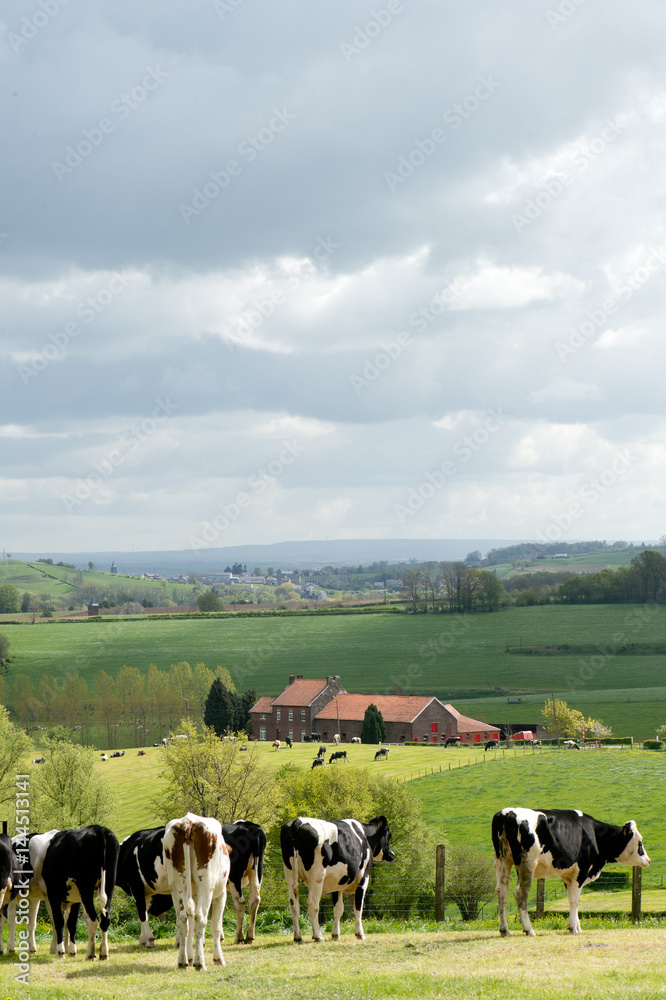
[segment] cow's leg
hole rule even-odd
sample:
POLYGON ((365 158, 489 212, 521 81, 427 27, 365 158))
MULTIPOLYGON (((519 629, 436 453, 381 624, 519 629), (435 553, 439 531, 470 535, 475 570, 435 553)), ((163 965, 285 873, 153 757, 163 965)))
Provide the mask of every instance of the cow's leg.
MULTIPOLYGON (((233 900, 236 917, 236 927, 235 944, 243 943, 243 926, 245 911, 245 902, 242 887, 230 881, 229 886, 233 900)), ((220 939, 224 942, 224 934, 222 929, 220 939)))
POLYGON ((149 910, 151 901, 153 897, 146 897, 144 890, 134 896, 141 928, 139 940, 139 945, 148 948, 155 948, 155 941, 148 917, 149 910))
POLYGON ((284 871, 289 893, 289 905, 293 923, 294 933, 294 941, 298 943, 302 943, 302 936, 300 928, 300 910, 299 887, 297 864, 297 860, 292 856, 290 860, 293 867, 289 868, 284 864, 284 871))
POLYGON ((91 916, 88 907, 84 903, 84 913, 88 935, 88 940, 86 950, 86 960, 94 960, 96 956, 96 942, 97 920, 97 915, 93 908, 92 912, 95 916, 91 916))
MULTIPOLYGON (((225 881, 219 895, 215 897, 212 902, 211 925, 211 931, 213 942, 213 962, 217 965, 225 965, 225 961, 221 949, 221 941, 223 937, 222 927, 224 910, 226 904, 227 892, 227 886, 225 881)), ((204 931, 205 929, 205 920, 204 922, 204 931)))
MULTIPOLYGON (((196 970, 206 971, 204 951, 204 942, 205 932, 210 904, 210 899, 207 899, 208 906, 203 905, 197 901, 193 920, 189 921, 193 931, 193 961, 191 962, 196 970)), ((216 944, 219 952, 221 956, 219 937, 219 925, 216 930, 213 928, 213 939, 217 934, 217 941, 214 940, 214 949, 216 944)), ((199 887, 199 893, 201 896, 201 887, 199 887)))
POLYGON ((37 918, 41 900, 39 899, 29 900, 28 945, 29 953, 36 953, 36 940, 35 935, 37 918))
POLYGON ((362 915, 365 895, 367 886, 368 878, 367 873, 365 878, 362 882, 356 889, 353 896, 354 904, 355 928, 355 935, 358 940, 364 940, 364 934, 362 924, 362 915))
POLYGON ((182 888, 172 894, 174 908, 176 915, 177 932, 176 945, 178 949, 178 968, 188 968, 188 963, 187 947, 188 941, 188 926, 189 922, 186 906, 187 894, 182 888))
POLYGON ((307 907, 313 933, 313 940, 320 942, 324 941, 319 922, 319 911, 323 887, 323 876, 321 880, 313 880, 309 886, 307 907))
POLYGON ((581 927, 578 912, 581 892, 581 888, 574 877, 570 881, 566 882, 565 881, 570 908, 568 923, 568 929, 569 933, 574 934, 580 933, 581 927))
POLYGON ((521 863, 517 868, 517 883, 514 891, 514 895, 518 908, 523 930, 526 935, 531 936, 535 936, 529 917, 527 906, 528 906, 528 896, 532 880, 532 871, 526 863, 521 863))
POLYGON ((4 934, 5 915, 4 900, 6 893, 6 888, 3 888, 0 892, 0 954, 4 954, 3 940, 4 934))
POLYGON ((108 958, 108 931, 110 924, 110 898, 105 907, 100 910, 100 924, 101 936, 99 956, 100 961, 108 958))
POLYGON ((251 944, 255 937, 255 928, 257 915, 261 899, 260 888, 260 883, 256 867, 249 872, 249 911, 248 926, 245 941, 246 944, 251 944))
POLYGON ((498 902, 499 926, 499 931, 501 936, 509 936, 509 931, 506 914, 506 910, 511 869, 511 865, 504 857, 495 859, 496 879, 496 890, 498 902))
POLYGON ((340 940, 340 922, 344 909, 344 897, 341 891, 332 893, 333 909, 333 917, 332 940, 340 940))
POLYGON ((16 911, 16 899, 8 904, 7 911, 8 940, 7 947, 8 953, 13 953, 15 949, 16 911))
POLYGON ((46 901, 52 925, 52 939, 49 952, 57 957, 63 957, 65 953, 65 947, 63 941, 64 917, 59 898, 48 897, 46 901))

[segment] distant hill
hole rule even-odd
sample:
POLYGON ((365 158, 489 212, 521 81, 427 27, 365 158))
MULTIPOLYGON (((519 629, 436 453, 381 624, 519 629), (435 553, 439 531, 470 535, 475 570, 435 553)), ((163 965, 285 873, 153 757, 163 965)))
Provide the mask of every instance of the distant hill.
POLYGON ((201 572, 223 571, 225 567, 239 561, 251 568, 257 565, 266 568, 269 564, 277 569, 368 564, 375 562, 444 561, 464 559, 468 553, 477 550, 484 555, 491 549, 520 544, 521 540, 475 539, 351 539, 345 540, 296 541, 260 545, 242 545, 194 550, 125 552, 117 551, 79 553, 48 551, 36 553, 12 553, 13 558, 33 562, 39 557, 72 563, 78 568, 86 568, 90 560, 100 569, 108 571, 114 561, 120 574, 149 572, 171 577, 190 570, 201 572))

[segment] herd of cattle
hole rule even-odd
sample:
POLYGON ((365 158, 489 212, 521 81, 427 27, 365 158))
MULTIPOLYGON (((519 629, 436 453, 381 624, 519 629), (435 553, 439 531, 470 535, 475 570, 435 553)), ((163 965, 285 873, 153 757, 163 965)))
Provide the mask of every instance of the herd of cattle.
MULTIPOLYGON (((177 925, 178 966, 204 969, 204 934, 210 911, 214 963, 224 965, 222 917, 230 888, 236 912, 236 943, 253 942, 262 881, 266 835, 260 826, 247 820, 221 825, 217 819, 188 814, 163 826, 135 832, 120 843, 110 829, 96 825, 80 829, 15 836, 0 835, 0 954, 5 913, 8 921, 8 952, 15 952, 16 924, 28 926, 19 935, 28 942, 28 952, 36 952, 35 928, 40 902, 44 899, 52 922, 51 954, 76 954, 76 923, 83 905, 88 932, 86 959, 94 959, 98 918, 93 899, 99 897, 101 938, 99 959, 107 959, 111 901, 116 884, 135 900, 141 928, 138 944, 152 949, 155 943, 148 916, 159 916, 174 905, 177 925), (249 887, 249 920, 244 938, 245 887, 249 887)), ((579 933, 578 905, 582 887, 597 878, 606 862, 646 867, 650 862, 634 820, 618 826, 600 822, 577 810, 538 810, 505 807, 492 818, 492 841, 495 857, 500 935, 507 936, 506 906, 511 867, 517 867, 516 899, 524 934, 534 935, 526 907, 532 878, 561 877, 566 884, 570 907, 568 931, 579 933)), ((372 862, 395 860, 387 818, 379 815, 365 824, 351 818, 331 822, 302 816, 281 826, 280 844, 296 943, 302 940, 299 922, 299 882, 308 886, 307 908, 315 942, 323 940, 319 919, 321 896, 333 895, 333 940, 339 939, 344 894, 351 894, 357 939, 363 939, 362 912, 372 862)))
MULTIPOLYGON (((326 745, 320 745, 317 756, 312 761, 311 769, 325 765, 327 749, 326 745)), ((331 753, 328 763, 331 764, 337 761, 347 761, 348 757, 346 749, 341 751, 336 750, 331 753)), ((381 748, 374 753, 374 761, 381 759, 388 760, 389 752, 389 748, 381 748)), ((273 750, 279 750, 282 745, 281 740, 277 739, 272 744, 273 750)), ((351 744, 361 744, 360 737, 355 737, 351 739, 351 744)), ((292 741, 289 737, 285 740, 288 748, 292 749, 292 741)), ((340 743, 340 738, 337 734, 333 738, 336 746, 340 743)))

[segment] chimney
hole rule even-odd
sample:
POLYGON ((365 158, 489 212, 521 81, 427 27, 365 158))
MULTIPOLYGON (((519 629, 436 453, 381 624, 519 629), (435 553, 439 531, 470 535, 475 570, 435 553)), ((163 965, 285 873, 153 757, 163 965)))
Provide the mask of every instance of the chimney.
POLYGON ((295 679, 295 675, 289 675, 289 685, 293 684, 296 678, 295 679))

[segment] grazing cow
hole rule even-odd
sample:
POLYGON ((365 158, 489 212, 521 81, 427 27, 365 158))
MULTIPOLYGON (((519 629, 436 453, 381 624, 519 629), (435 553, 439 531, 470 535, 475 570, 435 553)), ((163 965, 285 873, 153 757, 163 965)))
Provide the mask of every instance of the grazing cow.
POLYGON ((125 755, 125 751, 117 751, 110 754, 111 758, 117 758, 124 757, 125 755))
POLYGON ((281 744, 280 740, 276 739, 273 743, 272 745, 274 750, 279 750, 281 745, 281 744))
POLYGON ((188 812, 184 817, 170 821, 166 826, 163 840, 164 862, 177 918, 179 941, 178 967, 183 968, 193 964, 196 969, 205 970, 204 949, 204 935, 209 912, 212 904, 211 929, 213 944, 213 962, 219 965, 225 964, 220 945, 222 933, 222 921, 227 892, 227 881, 230 871, 229 853, 223 837, 221 824, 215 818, 198 816, 188 812))
POLYGON ((139 750, 137 753, 138 756, 146 756, 146 750, 139 750))
POLYGON ((329 765, 334 761, 339 760, 347 760, 347 751, 338 751, 332 753, 329 759, 329 765))
POLYGON ((461 742, 461 736, 451 736, 446 739, 444 746, 445 749, 451 746, 459 746, 461 742))
POLYGON ((326 746, 322 745, 319 748, 318 752, 318 756, 320 757, 324 757, 325 755, 327 750, 326 746))
MULTIPOLYGON (((43 834, 16 835, 12 840, 12 845, 20 867, 20 886, 23 891, 20 898, 28 900, 27 926, 28 934, 28 952, 36 953, 35 929, 40 903, 45 897, 40 885, 42 867, 47 847, 53 837, 58 831, 54 829, 43 834)), ((15 934, 17 918, 17 900, 13 899, 8 905, 8 952, 15 952, 15 934)), ((54 928, 51 953, 55 953, 56 939, 54 928)), ((25 904, 22 904, 22 923, 25 923, 25 904)), ((65 945, 69 946, 69 933, 66 928, 65 945)), ((73 908, 78 918, 79 904, 73 904, 73 908)))
POLYGON ((340 734, 336 733, 333 737, 333 740, 336 745, 339 744, 341 739, 340 734))
POLYGON ((499 747, 499 739, 492 739, 487 741, 485 745, 484 752, 490 749, 495 749, 499 747))
POLYGON ((361 738, 359 737, 354 737, 351 739, 351 743, 354 744, 361 744, 361 738))
POLYGON ((333 897, 334 913, 332 936, 335 941, 340 938, 340 921, 344 907, 343 893, 353 893, 353 906, 356 924, 355 934, 358 939, 363 939, 362 912, 372 859, 391 862, 396 857, 390 847, 391 834, 385 816, 378 816, 365 825, 352 818, 331 822, 305 817, 300 817, 282 826, 280 838, 285 877, 289 890, 289 902, 294 928, 294 940, 301 944, 302 938, 299 923, 299 882, 304 882, 308 888, 307 907, 315 941, 323 941, 318 915, 322 893, 331 893, 333 897))
MULTIPOLYGON (((148 919, 149 915, 159 916, 171 907, 172 902, 163 854, 163 839, 165 830, 163 826, 154 829, 138 831, 124 840, 120 846, 117 883, 135 901, 141 925, 139 944, 151 948, 155 946, 155 940, 148 919)), ((250 943, 254 940, 256 917, 260 901, 260 891, 263 874, 263 861, 266 844, 265 833, 259 825, 248 821, 237 821, 222 826, 223 837, 230 853, 230 871, 228 882, 231 891, 237 918, 236 943, 250 943), (243 889, 249 884, 249 919, 247 933, 243 939, 243 923, 245 912, 243 889)))
POLYGON ((247 751, 247 746, 246 744, 242 744, 239 749, 240 752, 244 752, 247 751))
POLYGON ((311 769, 314 769, 316 767, 325 765, 325 757, 317 757, 313 759, 311 769))
POLYGON ((292 747, 292 739, 289 737, 287 737, 286 740, 286 744, 289 749, 293 748, 292 747))
POLYGON ((533 739, 530 741, 530 745, 534 747, 539 747, 542 745, 542 741, 538 739, 533 739))
POLYGON ((109 759, 109 755, 105 753, 102 753, 100 756, 101 761, 108 761, 109 759))
POLYGON ((579 744, 574 740, 565 740, 563 744, 565 748, 571 749, 575 749, 580 750, 579 744))
POLYGON ((33 765, 34 764, 40 764, 46 762, 46 758, 44 757, 39 757, 41 758, 36 758, 32 760, 33 765))
POLYGON ((570 906, 568 929, 573 935, 580 932, 578 909, 581 889, 598 877, 604 865, 609 862, 645 867, 651 862, 644 850, 641 836, 633 820, 619 827, 598 821, 578 810, 534 810, 522 808, 506 808, 494 815, 492 822, 492 839, 495 855, 500 934, 506 937, 509 933, 506 917, 506 906, 511 868, 515 864, 517 871, 517 884, 514 892, 524 933, 534 936, 527 909, 527 900, 532 878, 561 877, 565 883, 570 906))
POLYGON ((374 759, 375 761, 381 758, 388 759, 389 752, 389 748, 380 748, 375 754, 374 759))
POLYGON ((55 933, 52 949, 58 957, 64 955, 63 931, 65 922, 63 909, 70 911, 67 923, 69 934, 68 954, 76 954, 75 934, 78 908, 75 904, 83 904, 88 930, 87 959, 95 959, 95 939, 98 919, 94 904, 94 896, 99 894, 101 913, 100 917, 101 939, 99 960, 108 958, 108 929, 110 921, 110 906, 115 884, 119 846, 118 840, 110 829, 97 825, 92 825, 79 829, 56 832, 48 843, 43 861, 39 885, 45 898, 55 933))

